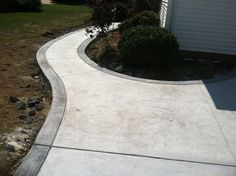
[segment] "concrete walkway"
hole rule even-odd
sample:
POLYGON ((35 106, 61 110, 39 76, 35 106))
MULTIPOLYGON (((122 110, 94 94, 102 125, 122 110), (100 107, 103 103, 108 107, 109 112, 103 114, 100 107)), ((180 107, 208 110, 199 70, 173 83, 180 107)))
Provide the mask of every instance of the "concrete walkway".
POLYGON ((182 84, 168 84, 164 82, 147 81, 141 79, 133 80, 128 77, 117 76, 103 72, 102 69, 96 69, 96 64, 92 63, 84 54, 84 49, 88 42, 84 29, 76 32, 69 34, 46 45, 39 51, 38 56, 39 63, 52 85, 53 93, 53 103, 51 112, 33 147, 23 163, 19 168, 16 175, 63 176, 124 176, 128 175, 137 176, 236 176, 236 78, 214 83, 189 82, 182 84))
POLYGON ((52 4, 52 1, 50 0, 41 0, 41 3, 44 4, 52 4))

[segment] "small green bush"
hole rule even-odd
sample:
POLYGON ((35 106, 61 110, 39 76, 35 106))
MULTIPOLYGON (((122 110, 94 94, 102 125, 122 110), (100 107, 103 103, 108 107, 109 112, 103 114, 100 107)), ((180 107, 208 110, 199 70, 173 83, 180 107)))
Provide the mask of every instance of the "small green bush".
POLYGON ((0 0, 0 12, 6 12, 17 11, 30 12, 35 11, 39 11, 41 6, 41 0, 0 0))
POLYGON ((176 37, 172 34, 164 29, 160 29, 156 27, 150 26, 137 26, 125 31, 121 36, 118 46, 120 50, 120 60, 125 64, 139 66, 153 66, 161 68, 165 68, 173 66, 174 64, 178 62, 178 56, 179 46, 176 37))
POLYGON ((160 21, 160 20, 156 13, 155 13, 151 11, 143 11, 145 12, 141 12, 141 13, 134 16, 124 21, 119 25, 119 29, 120 33, 122 33, 126 30, 132 27, 140 25, 146 26, 148 25, 155 26, 159 27, 160 21))

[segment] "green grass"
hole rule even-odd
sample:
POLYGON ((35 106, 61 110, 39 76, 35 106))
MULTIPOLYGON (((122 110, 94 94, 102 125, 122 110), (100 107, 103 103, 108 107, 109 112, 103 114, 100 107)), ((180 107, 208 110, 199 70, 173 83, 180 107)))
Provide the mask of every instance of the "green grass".
POLYGON ((42 5, 42 12, 26 13, 4 13, 0 14, 0 39, 3 40, 16 38, 14 39, 18 40, 24 38, 31 38, 41 34, 49 30, 55 29, 61 29, 67 27, 75 27, 85 23, 85 22, 89 21, 90 17, 90 8, 84 6, 68 5, 64 5, 55 4, 51 5, 42 5))
MULTIPOLYGON (((36 82, 34 83, 28 82, 22 79, 26 75, 30 76, 31 75, 37 73, 38 69, 35 56, 39 47, 48 41, 55 37, 57 37, 69 31, 74 30, 89 22, 91 15, 90 8, 85 6, 53 4, 51 5, 42 5, 42 12, 26 13, 0 13, 0 100, 4 100, 5 97, 13 94, 19 97, 31 97, 39 94, 43 91, 50 93, 49 88, 45 87, 41 90, 36 89, 40 84, 36 82), (19 85, 28 85, 28 84, 32 86, 29 88, 23 88, 19 85), (53 35, 42 35, 47 32, 51 32, 53 35), (2 71, 2 69, 7 69, 6 71, 2 71)), ((8 133, 18 127, 22 126, 17 117, 22 111, 16 111, 8 101, 4 101, 0 106, 0 143, 3 134, 8 133)), ((0 145, 0 175, 8 176, 12 167, 16 162, 15 155, 11 155, 6 152, 2 145, 0 145)), ((49 105, 44 105, 48 108, 49 105)), ((50 96, 46 97, 50 99, 50 96)))

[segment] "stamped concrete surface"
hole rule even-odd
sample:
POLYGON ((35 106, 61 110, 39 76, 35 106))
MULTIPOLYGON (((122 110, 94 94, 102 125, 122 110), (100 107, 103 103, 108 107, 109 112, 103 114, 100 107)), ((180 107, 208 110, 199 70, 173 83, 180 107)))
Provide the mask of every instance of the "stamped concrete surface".
POLYGON ((70 34, 53 43, 46 51, 46 59, 64 84, 67 98, 65 113, 54 141, 44 163, 38 173, 39 176, 51 175, 49 176, 76 175, 87 176, 108 175, 121 176, 125 175, 144 176, 236 176, 236 77, 225 81, 206 84, 182 85, 176 85, 157 83, 150 83, 126 79, 105 73, 87 64, 77 53, 78 48, 88 37, 83 30, 70 34))

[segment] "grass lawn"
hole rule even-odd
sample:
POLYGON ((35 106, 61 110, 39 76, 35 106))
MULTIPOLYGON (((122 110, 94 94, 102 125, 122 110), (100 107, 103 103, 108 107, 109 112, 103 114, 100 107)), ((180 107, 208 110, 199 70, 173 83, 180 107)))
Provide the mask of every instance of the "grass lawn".
POLYGON ((90 8, 84 6, 51 4, 42 6, 42 12, 28 13, 0 13, 0 176, 4 175, 5 176, 12 175, 15 169, 18 165, 21 157, 27 153, 30 147, 26 142, 20 142, 20 145, 25 145, 24 150, 13 152, 6 151, 6 141, 10 135, 12 139, 15 139, 16 129, 20 127, 24 130, 29 131, 26 135, 25 140, 29 141, 32 144, 38 131, 39 131, 50 108, 51 96, 50 86, 44 82, 39 70, 35 56, 38 49, 46 42, 69 31, 78 29, 79 27, 88 23, 90 19, 90 8), (14 104, 9 102, 9 96, 13 95, 25 101, 35 96, 44 96, 43 103, 43 111, 37 112, 36 116, 34 116, 35 122, 30 124, 25 121, 18 118, 19 115, 23 114, 27 115, 29 109, 23 110, 16 110, 14 104), (39 75, 41 79, 33 79, 31 75, 39 75))
POLYGON ((62 5, 52 4, 54 5, 46 5, 46 4, 42 6, 42 12, 28 13, 6 13, 0 14, 0 37, 1 41, 9 40, 12 41, 17 41, 22 38, 27 39, 34 37, 38 37, 45 32, 53 29, 58 30, 70 27, 77 27, 82 24, 83 24, 90 19, 90 9, 84 6, 62 5))

